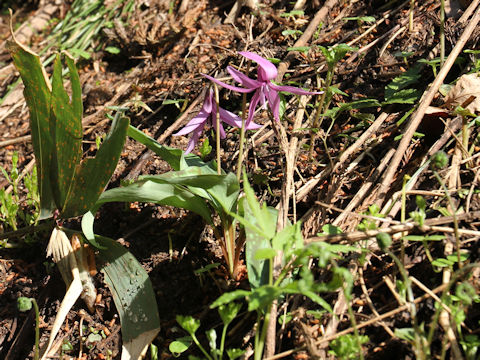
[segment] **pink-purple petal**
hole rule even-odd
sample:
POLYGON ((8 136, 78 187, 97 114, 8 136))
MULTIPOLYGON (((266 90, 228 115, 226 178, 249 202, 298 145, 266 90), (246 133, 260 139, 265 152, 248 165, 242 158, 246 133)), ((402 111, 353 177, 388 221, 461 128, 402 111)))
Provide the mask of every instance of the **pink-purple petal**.
POLYGON ((266 91, 266 96, 268 100, 268 104, 271 110, 275 120, 278 121, 280 120, 279 115, 280 98, 277 91, 272 89, 268 89, 270 90, 266 91))
POLYGON ((239 54, 249 59, 255 61, 259 65, 258 72, 258 80, 264 82, 275 79, 278 73, 276 68, 274 64, 267 60, 257 54, 250 52, 239 52, 239 54))
POLYGON ((300 88, 292 86, 284 85, 278 85, 271 83, 268 85, 273 89, 277 91, 287 92, 298 95, 316 95, 324 93, 321 91, 315 91, 315 92, 304 90, 300 88))
POLYGON ((185 154, 187 154, 191 152, 194 148, 196 144, 197 143, 201 133, 201 129, 200 131, 194 131, 190 139, 189 138, 189 142, 185 151, 185 154))
POLYGON ((235 114, 229 111, 222 108, 219 109, 220 115, 220 119, 231 126, 240 128, 242 124, 242 121, 240 117, 239 117, 235 114))
POLYGON ((196 129, 200 127, 203 128, 205 123, 210 115, 211 114, 207 114, 202 110, 198 115, 188 122, 186 126, 182 129, 173 135, 173 136, 177 136, 184 135, 196 130, 196 129))
POLYGON ((211 113, 213 110, 213 104, 215 104, 214 97, 214 93, 213 89, 209 88, 208 93, 206 94, 202 108, 203 111, 207 113, 211 113))
POLYGON ((229 72, 233 79, 240 83, 246 88, 251 89, 251 91, 261 86, 262 82, 249 78, 249 77, 236 69, 228 65, 227 70, 229 72))
POLYGON ((255 111, 255 107, 256 108, 261 97, 263 97, 263 94, 260 92, 262 91, 257 90, 252 97, 250 101, 248 116, 246 120, 246 127, 248 128, 250 125, 253 119, 255 111))
POLYGON ((204 74, 201 75, 213 82, 227 89, 238 92, 243 93, 247 93, 252 91, 255 89, 249 89, 233 86, 225 83, 219 80, 218 80, 211 76, 204 74))

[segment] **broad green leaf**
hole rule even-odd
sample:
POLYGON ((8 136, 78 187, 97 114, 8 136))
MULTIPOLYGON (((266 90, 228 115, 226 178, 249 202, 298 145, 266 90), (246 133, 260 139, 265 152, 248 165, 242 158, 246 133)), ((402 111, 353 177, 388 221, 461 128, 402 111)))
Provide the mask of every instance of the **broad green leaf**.
POLYGON ((224 210, 228 212, 236 210, 236 204, 238 200, 239 192, 239 183, 234 173, 228 173, 225 177, 223 182, 215 184, 212 188, 208 189, 209 194, 222 206, 224 210))
POLYGON ((50 216, 56 208, 52 192, 51 179, 51 166, 55 149, 52 135, 54 132, 54 120, 50 105, 51 99, 51 85, 37 54, 18 43, 8 41, 7 46, 13 59, 14 64, 21 76, 25 87, 24 94, 30 113, 30 124, 32 141, 36 162, 38 178, 38 185, 40 197, 40 220, 50 216))
POLYGON ((239 208, 244 217, 236 216, 232 213, 239 222, 244 226, 246 235, 245 254, 249 281, 252 288, 256 288, 269 283, 270 260, 265 258, 257 258, 257 252, 261 249, 272 249, 271 239, 275 236, 278 211, 269 207, 261 207, 256 198, 254 192, 249 183, 246 175, 244 172, 244 188, 245 196, 239 203, 239 208))
POLYGON ((100 269, 104 276, 104 280, 110 289, 120 318, 122 330, 123 351, 128 353, 131 359, 138 359, 142 351, 152 342, 159 330, 159 318, 155 296, 152 285, 147 273, 131 253, 113 239, 97 236, 96 241, 103 247, 99 251, 98 261, 100 262, 100 269))
POLYGON ((171 184, 159 181, 155 182, 143 179, 134 182, 126 186, 110 189, 102 193, 95 204, 82 218, 82 230, 85 236, 92 245, 98 247, 101 245, 96 243, 93 229, 94 219, 94 215, 100 206, 105 203, 114 202, 146 202, 172 206, 189 210, 198 214, 204 218, 209 224, 213 224, 211 216, 211 210, 204 199, 192 193, 190 190, 176 184, 171 184))
POLYGON ((129 122, 128 118, 120 117, 118 113, 112 124, 111 130, 104 140, 102 145, 94 158, 88 158, 83 160, 76 168, 74 182, 67 196, 65 205, 61 213, 63 217, 71 217, 80 215, 92 208, 109 181, 117 165, 124 143, 129 122))
POLYGON ((70 103, 69 97, 63 86, 61 57, 58 53, 54 63, 54 69, 52 77, 52 109, 56 119, 55 124, 55 136, 54 140, 55 146, 54 161, 52 162, 53 184, 52 190, 58 208, 62 209, 64 205, 70 187, 73 181, 76 166, 80 161, 82 154, 82 119, 83 107, 81 99, 81 90, 78 78, 78 74, 72 60, 67 57, 71 75, 72 91, 72 102, 70 103))
POLYGON ((102 204, 109 202, 147 202, 178 207, 190 210, 202 216, 208 223, 212 223, 211 215, 211 211, 204 200, 193 194, 191 192, 176 185, 163 183, 158 183, 146 180, 147 181, 137 181, 127 186, 110 189, 102 193, 96 204, 95 208, 97 208, 102 204))
MULTIPOLYGON (((256 288, 260 286, 268 284, 269 280, 269 273, 270 269, 269 264, 270 260, 260 259, 255 256, 260 249, 267 249, 271 248, 270 238, 264 236, 263 232, 257 230, 259 226, 258 219, 253 213, 248 203, 245 198, 241 198, 240 206, 243 210, 244 214, 244 223, 238 219, 244 226, 246 235, 245 252, 247 270, 249 282, 252 288, 256 288), (245 223, 251 224, 251 226, 245 226, 245 223)), ((269 208, 272 213, 272 226, 276 226, 276 220, 278 212, 275 209, 269 208)))
POLYGON ((256 220, 258 226, 262 231, 264 236, 270 240, 275 235, 276 227, 276 213, 268 210, 265 204, 261 207, 248 181, 246 173, 244 173, 244 189, 245 195, 249 209, 252 214, 256 220))
POLYGON ((283 251, 285 260, 289 261, 290 257, 294 250, 303 248, 303 237, 301 233, 301 222, 298 222, 292 225, 288 224, 284 229, 275 235, 272 241, 272 246, 274 249, 283 251))
POLYGON ((147 176, 142 176, 139 180, 146 180, 161 183, 166 183, 179 185, 187 187, 194 194, 204 198, 210 200, 218 213, 234 211, 239 192, 239 184, 234 173, 229 173, 225 175, 211 174, 207 171, 205 175, 205 167, 200 167, 192 166, 180 171, 174 171, 159 175, 147 176))

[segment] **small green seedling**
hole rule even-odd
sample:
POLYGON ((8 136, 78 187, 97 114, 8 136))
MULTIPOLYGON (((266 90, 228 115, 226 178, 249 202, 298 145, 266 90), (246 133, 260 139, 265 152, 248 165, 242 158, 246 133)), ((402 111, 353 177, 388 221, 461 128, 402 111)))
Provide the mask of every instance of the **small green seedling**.
POLYGON ((347 334, 339 337, 333 340, 329 345, 330 349, 328 353, 335 356, 336 359, 344 360, 357 359, 359 355, 362 351, 361 345, 367 343, 369 340, 368 336, 359 336, 359 342, 354 335, 347 334))
POLYGON ((18 152, 12 153, 12 167, 9 173, 1 166, 0 170, 10 186, 10 191, 4 189, 0 189, 0 221, 7 225, 11 230, 15 231, 21 226, 28 226, 36 224, 39 214, 39 202, 37 185, 36 180, 36 168, 33 169, 32 174, 28 174, 21 180, 18 168, 18 152), (20 189, 22 185, 22 181, 27 191, 25 202, 28 207, 24 210, 20 200, 20 189))
POLYGON ((35 299, 34 298, 20 297, 17 300, 17 306, 19 310, 19 311, 24 312, 31 310, 32 306, 33 305, 35 312, 35 318, 36 322, 35 329, 35 340, 34 359, 37 360, 39 359, 39 310, 38 305, 35 299))
POLYGON ((243 355, 244 351, 240 349, 228 349, 225 351, 225 343, 228 326, 236 317, 241 307, 240 303, 231 302, 231 303, 219 306, 218 311, 223 323, 223 327, 220 340, 220 345, 218 348, 217 339, 217 334, 214 328, 206 331, 206 335, 209 341, 210 354, 209 354, 201 344, 196 336, 196 332, 200 326, 200 321, 190 316, 177 316, 177 321, 182 328, 189 334, 189 336, 178 339, 170 344, 169 349, 175 357, 188 349, 193 341, 208 360, 222 360, 225 352, 226 352, 229 359, 233 360, 243 355))
POLYGON ((402 58, 407 68, 408 66, 409 68, 408 58, 415 54, 414 53, 413 51, 399 51, 394 53, 394 56, 398 58, 402 58))

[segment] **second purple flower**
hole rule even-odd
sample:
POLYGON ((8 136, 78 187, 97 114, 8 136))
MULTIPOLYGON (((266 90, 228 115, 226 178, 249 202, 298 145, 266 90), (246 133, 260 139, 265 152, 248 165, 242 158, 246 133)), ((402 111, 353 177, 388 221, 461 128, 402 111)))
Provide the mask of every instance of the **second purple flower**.
MULTIPOLYGON (((204 128, 207 123, 214 127, 216 131, 216 117, 217 107, 215 102, 213 89, 209 89, 207 93, 202 107, 199 113, 193 119, 189 121, 185 127, 172 136, 176 136, 185 135, 189 133, 193 133, 189 141, 185 154, 190 153, 193 149, 198 141, 201 134, 204 128)), ((242 126, 242 119, 233 113, 229 111, 219 107, 220 123, 220 137, 225 139, 225 131, 221 122, 224 122, 234 127, 241 128, 242 126)), ((252 130, 260 128, 262 126, 252 122, 247 122, 245 128, 247 130, 252 130)))

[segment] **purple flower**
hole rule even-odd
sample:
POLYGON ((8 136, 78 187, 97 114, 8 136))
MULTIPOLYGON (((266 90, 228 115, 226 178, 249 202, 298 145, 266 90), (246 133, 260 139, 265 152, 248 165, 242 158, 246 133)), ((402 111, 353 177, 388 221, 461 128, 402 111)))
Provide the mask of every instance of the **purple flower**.
MULTIPOLYGON (((173 135, 174 136, 178 136, 187 134, 191 132, 193 133, 189 141, 185 154, 191 152, 196 144, 205 126, 208 121, 216 130, 216 118, 217 106, 214 97, 214 93, 212 89, 209 89, 208 93, 205 97, 202 108, 195 118, 189 121, 184 128, 173 135)), ((230 125, 238 128, 242 128, 242 119, 233 113, 219 107, 220 120, 230 125)), ((245 126, 245 130, 252 130, 260 128, 262 126, 252 122, 245 126)), ((224 129, 220 122, 220 136, 222 139, 226 137, 224 129)))
POLYGON ((291 86, 282 86, 274 84, 271 80, 276 79, 278 71, 273 63, 252 52, 239 52, 239 54, 251 60, 255 61, 258 65, 257 80, 252 79, 230 66, 227 67, 227 70, 233 78, 245 87, 239 87, 226 84, 208 75, 203 74, 206 78, 227 89, 242 93, 255 92, 250 102, 248 117, 246 121, 247 126, 252 121, 255 109, 259 102, 264 106, 268 103, 268 105, 276 121, 279 121, 279 110, 280 100, 278 92, 282 91, 300 95, 309 95, 320 94, 323 92, 312 92, 291 86))

